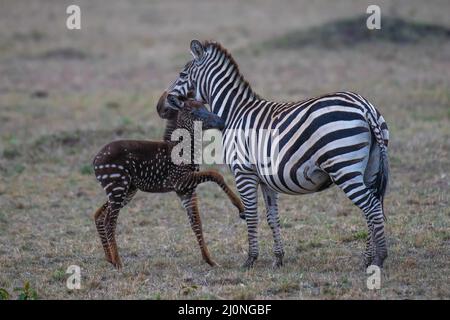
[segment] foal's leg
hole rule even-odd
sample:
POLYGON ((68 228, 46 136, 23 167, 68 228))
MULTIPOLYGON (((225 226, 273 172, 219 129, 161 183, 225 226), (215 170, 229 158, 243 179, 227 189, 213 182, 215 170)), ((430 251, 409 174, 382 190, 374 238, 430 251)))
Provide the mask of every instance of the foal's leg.
POLYGON ((112 263, 112 261, 111 254, 106 234, 105 219, 108 209, 109 204, 106 201, 95 213, 94 218, 96 226, 96 228, 100 238, 105 254, 106 260, 111 263, 112 263))
POLYGON ((273 250, 275 258, 274 265, 276 267, 281 267, 283 264, 284 251, 283 246, 281 235, 280 221, 278 211, 278 193, 274 191, 264 184, 261 184, 261 187, 266 208, 267 221, 271 229, 273 234, 274 244, 273 250))
POLYGON ((195 182, 196 185, 209 181, 214 182, 223 190, 230 200, 235 207, 238 208, 241 218, 245 219, 245 214, 244 216, 245 209, 241 201, 237 195, 232 191, 226 183, 222 175, 215 171, 206 170, 208 171, 195 172, 188 178, 195 182))
POLYGON ((115 239, 115 228, 119 212, 122 207, 121 203, 111 203, 109 208, 108 213, 105 218, 104 224, 106 225, 106 235, 111 256, 111 262, 116 269, 120 270, 122 267, 121 261, 118 253, 117 246, 115 239))
POLYGON ((203 237, 202 225, 199 210, 198 211, 197 197, 195 192, 189 192, 187 193, 178 193, 178 195, 184 208, 186 209, 192 229, 197 239, 203 258, 205 262, 212 266, 217 266, 217 263, 212 260, 203 237))
POLYGON ((125 187, 117 187, 113 188, 111 196, 114 200, 111 201, 111 205, 109 213, 105 222, 106 228, 107 238, 111 254, 111 262, 119 271, 122 267, 122 263, 118 251, 115 235, 116 228, 118 216, 120 209, 130 202, 133 197, 137 192, 137 188, 128 184, 121 183, 125 187))

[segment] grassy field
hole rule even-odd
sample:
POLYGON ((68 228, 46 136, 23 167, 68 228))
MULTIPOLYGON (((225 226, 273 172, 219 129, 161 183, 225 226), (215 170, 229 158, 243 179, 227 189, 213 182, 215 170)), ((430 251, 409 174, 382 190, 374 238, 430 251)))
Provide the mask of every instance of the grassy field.
MULTIPOLYGON (((222 298, 241 299, 450 299, 450 26, 448 1, 377 1, 382 10, 382 29, 375 36, 365 29, 364 15, 369 1, 192 1, 78 1, 82 11, 82 30, 65 29, 65 10, 70 1, 21 1, 5 0, 0 11, 0 286, 15 299, 20 294, 13 289, 28 283, 41 299, 218 299, 222 298), (91 162, 94 155, 106 142, 121 138, 160 139, 165 123, 158 118, 155 107, 158 97, 189 58, 188 43, 193 38, 218 40, 232 52, 247 79, 262 96, 273 99, 296 100, 333 91, 349 89, 363 94, 378 107, 390 126, 391 189, 385 202, 389 256, 386 261, 380 290, 368 290, 361 255, 365 244, 366 226, 360 211, 336 188, 308 196, 280 196, 280 211, 286 254, 285 267, 272 270, 272 237, 260 202, 260 257, 254 269, 246 272, 240 268, 246 257, 247 246, 246 227, 236 211, 216 186, 204 185, 198 188, 205 235, 212 256, 221 266, 214 269, 203 263, 186 215, 174 194, 138 194, 130 205, 120 213, 118 225, 118 244, 125 268, 119 273, 105 261, 93 221, 93 214, 106 197, 92 174, 91 162), (81 266, 81 290, 68 290, 65 284, 67 267, 72 264, 81 266)), ((233 186, 233 178, 225 167, 216 167, 233 186)))

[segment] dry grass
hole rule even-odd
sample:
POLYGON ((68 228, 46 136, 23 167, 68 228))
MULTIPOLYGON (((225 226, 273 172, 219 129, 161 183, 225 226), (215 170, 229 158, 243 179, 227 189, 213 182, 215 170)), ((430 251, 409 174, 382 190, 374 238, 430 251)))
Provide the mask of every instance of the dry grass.
MULTIPOLYGON (((5 2, 0 13, 0 286, 16 297, 12 290, 28 281, 40 298, 59 299, 129 299, 304 298, 323 299, 450 298, 449 272, 450 250, 450 78, 450 41, 429 31, 417 41, 402 43, 373 40, 348 46, 305 45, 284 47, 283 41, 303 32, 330 32, 330 21, 362 15, 368 4, 360 1, 257 1, 216 1, 189 2, 105 1, 81 1, 83 25, 81 31, 65 30, 65 3, 60 1, 5 2), (203 263, 185 214, 174 195, 141 194, 119 215, 118 240, 125 267, 120 273, 105 262, 92 219, 93 213, 106 197, 90 172, 91 158, 102 145, 116 138, 159 138, 164 126, 155 113, 155 100, 189 57, 187 48, 190 38, 218 39, 233 52, 245 75, 260 94, 275 99, 297 99, 330 91, 349 89, 360 92, 377 105, 389 123, 391 131, 391 188, 386 204, 388 219, 387 232, 390 252, 383 275, 381 291, 368 291, 361 256, 364 245, 365 223, 360 212, 335 188, 310 196, 281 196, 280 207, 286 250, 286 265, 278 271, 271 268, 272 238, 261 207, 260 258, 254 270, 244 272, 240 267, 246 256, 247 245, 245 224, 223 194, 215 187, 201 186, 199 190, 205 234, 211 253, 222 266, 213 269, 203 263), (82 267, 82 290, 69 291, 65 285, 65 270, 71 263, 82 267), (274 18, 277 23, 264 23, 274 18)), ((382 2, 382 12, 400 17, 409 23, 407 31, 415 30, 415 23, 434 23, 442 29, 450 28, 448 1, 414 1, 382 2)), ((219 168, 231 184, 233 179, 226 169, 219 168)))

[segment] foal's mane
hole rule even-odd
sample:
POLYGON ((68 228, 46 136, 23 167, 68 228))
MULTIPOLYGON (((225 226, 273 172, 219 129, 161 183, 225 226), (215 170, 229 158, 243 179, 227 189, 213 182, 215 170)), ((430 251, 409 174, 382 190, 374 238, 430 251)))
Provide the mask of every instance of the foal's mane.
POLYGON ((164 142, 165 141, 169 141, 171 140, 171 136, 173 132, 176 128, 177 126, 178 112, 176 112, 174 116, 166 120, 166 125, 163 137, 164 142))

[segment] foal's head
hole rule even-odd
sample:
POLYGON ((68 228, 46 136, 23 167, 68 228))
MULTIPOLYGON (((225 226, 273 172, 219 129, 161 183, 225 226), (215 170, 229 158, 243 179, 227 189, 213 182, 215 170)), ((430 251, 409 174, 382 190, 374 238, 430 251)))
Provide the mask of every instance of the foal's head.
POLYGON ((191 132, 194 128, 194 122, 197 121, 202 122, 202 130, 215 129, 223 130, 224 126, 224 121, 220 117, 209 111, 203 103, 197 101, 187 97, 181 96, 176 96, 172 95, 167 98, 168 99, 168 103, 171 109, 177 112, 176 118, 177 120, 177 127, 186 129, 191 132))

